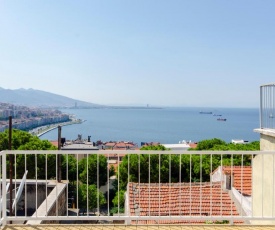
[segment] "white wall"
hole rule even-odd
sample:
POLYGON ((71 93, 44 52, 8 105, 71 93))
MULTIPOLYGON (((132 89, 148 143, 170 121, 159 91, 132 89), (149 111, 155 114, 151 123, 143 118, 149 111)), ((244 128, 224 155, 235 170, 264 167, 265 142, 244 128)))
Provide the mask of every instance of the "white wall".
POLYGON ((260 221, 252 221, 253 224, 275 224, 275 171, 274 166, 275 168, 275 156, 269 152, 264 154, 255 156, 252 163, 252 201, 253 205, 252 207, 253 213, 253 217, 266 217, 270 218, 271 216, 274 220, 260 221))

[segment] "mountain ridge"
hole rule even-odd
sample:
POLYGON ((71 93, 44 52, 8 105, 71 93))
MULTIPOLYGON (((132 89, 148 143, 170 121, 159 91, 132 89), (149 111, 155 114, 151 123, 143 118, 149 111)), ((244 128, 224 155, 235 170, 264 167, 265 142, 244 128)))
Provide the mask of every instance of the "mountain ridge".
POLYGON ((49 108, 47 107, 70 108, 85 108, 102 107, 106 107, 103 105, 97 104, 79 100, 64 96, 57 94, 31 88, 27 89, 22 88, 18 89, 5 89, 0 86, 0 102, 14 104, 14 105, 29 106, 42 107, 49 108))

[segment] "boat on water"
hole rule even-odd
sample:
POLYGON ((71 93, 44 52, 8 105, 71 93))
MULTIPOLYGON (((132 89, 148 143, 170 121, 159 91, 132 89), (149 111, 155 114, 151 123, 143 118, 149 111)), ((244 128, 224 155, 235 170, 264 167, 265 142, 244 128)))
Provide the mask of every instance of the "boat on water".
POLYGON ((212 114, 212 112, 210 111, 200 111, 200 114, 212 114))
POLYGON ((224 118, 218 118, 217 121, 226 121, 228 119, 224 118))
POLYGON ((220 114, 213 114, 213 116, 223 116, 220 114))

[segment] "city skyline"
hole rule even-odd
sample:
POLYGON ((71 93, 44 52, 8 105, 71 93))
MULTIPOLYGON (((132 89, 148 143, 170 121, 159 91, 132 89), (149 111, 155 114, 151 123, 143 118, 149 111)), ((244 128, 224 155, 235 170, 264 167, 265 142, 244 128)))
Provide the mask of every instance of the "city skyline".
POLYGON ((1 87, 6 89, 31 88, 49 92, 88 102, 105 105, 182 106, 209 107, 259 107, 259 86, 274 82, 274 73, 275 29, 274 1, 235 1, 133 1, 129 2, 124 0, 108 2, 98 1, 32 1, 11 1, 5 0, 1 2, 0 15, 0 49, 1 87))

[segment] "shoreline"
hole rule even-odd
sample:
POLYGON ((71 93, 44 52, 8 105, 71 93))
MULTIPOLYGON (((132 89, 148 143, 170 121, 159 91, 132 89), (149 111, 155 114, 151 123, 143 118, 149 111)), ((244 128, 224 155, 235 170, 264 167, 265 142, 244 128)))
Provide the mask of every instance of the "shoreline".
POLYGON ((66 122, 51 124, 43 126, 37 127, 29 131, 29 133, 38 137, 39 137, 57 128, 59 127, 57 126, 64 126, 76 124, 80 124, 84 122, 85 122, 85 120, 77 119, 73 119, 73 120, 66 122))

